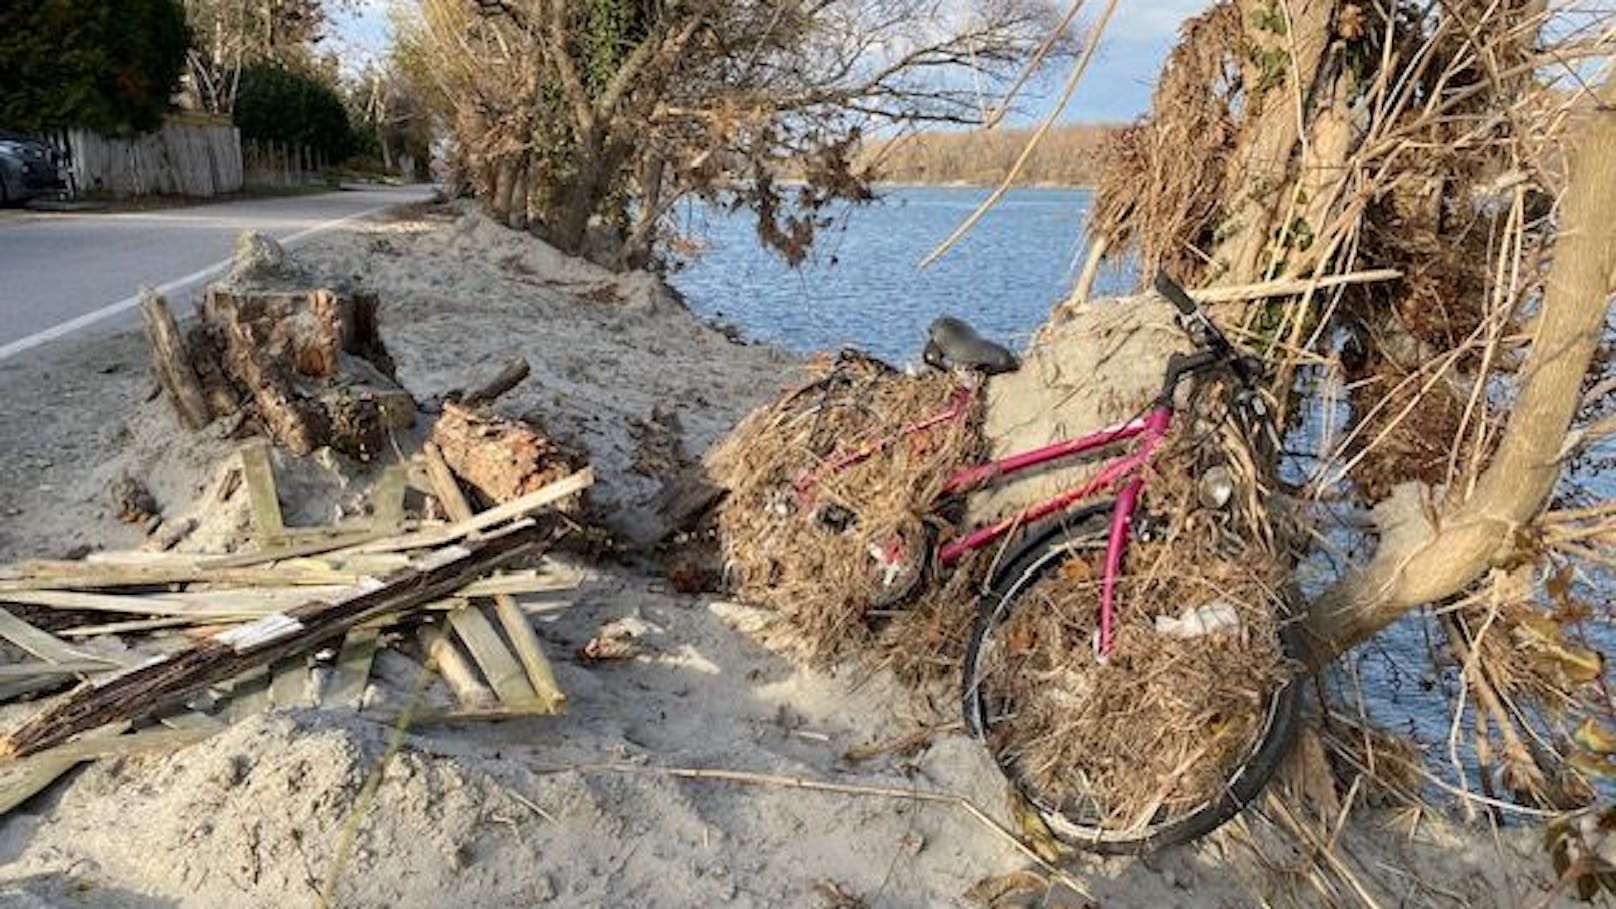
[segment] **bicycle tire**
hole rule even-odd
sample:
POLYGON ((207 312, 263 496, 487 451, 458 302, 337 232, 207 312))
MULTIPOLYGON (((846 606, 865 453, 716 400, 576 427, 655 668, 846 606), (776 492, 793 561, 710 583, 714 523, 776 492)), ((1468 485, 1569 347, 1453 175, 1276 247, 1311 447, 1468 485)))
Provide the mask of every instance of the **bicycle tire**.
MULTIPOLYGON (((1175 818, 1120 832, 1073 820, 1036 791, 1018 769, 1015 758, 987 745, 992 723, 987 714, 988 697, 981 682, 983 654, 993 632, 1004 625, 1020 593, 1047 572, 1056 568, 1073 552, 1075 542, 1097 542, 1102 549, 1109 532, 1110 503, 1081 510, 1032 537, 1009 558, 981 598, 964 661, 962 704, 966 729, 985 745, 1002 773, 1043 818, 1059 839, 1081 850, 1103 855, 1141 855, 1200 839, 1237 816, 1256 799, 1280 765, 1294 739, 1299 721, 1301 693, 1299 678, 1293 677, 1268 697, 1263 727, 1249 756, 1233 769, 1220 795, 1175 818)), ((1292 622, 1280 624, 1280 645, 1286 658, 1295 661, 1300 654, 1301 639, 1292 622)))

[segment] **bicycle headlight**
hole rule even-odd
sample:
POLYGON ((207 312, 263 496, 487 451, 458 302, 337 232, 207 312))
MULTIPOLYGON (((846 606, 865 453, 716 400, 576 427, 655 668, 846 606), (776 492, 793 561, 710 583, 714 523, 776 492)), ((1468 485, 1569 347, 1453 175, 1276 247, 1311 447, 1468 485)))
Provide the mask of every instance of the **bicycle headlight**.
POLYGON ((1197 496, 1200 504, 1206 509, 1220 509, 1227 505, 1234 493, 1234 484, 1232 475, 1226 466, 1217 465, 1204 472, 1198 481, 1197 496))

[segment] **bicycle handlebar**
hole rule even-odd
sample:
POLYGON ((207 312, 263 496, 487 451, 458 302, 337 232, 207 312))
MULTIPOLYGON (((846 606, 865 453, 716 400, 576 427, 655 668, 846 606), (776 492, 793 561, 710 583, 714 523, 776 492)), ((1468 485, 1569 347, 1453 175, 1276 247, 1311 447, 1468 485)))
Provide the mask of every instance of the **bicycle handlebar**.
POLYGON ((1226 363, 1241 381, 1248 385, 1255 385, 1262 379, 1262 362, 1255 358, 1243 356, 1217 327, 1187 292, 1163 270, 1155 275, 1154 286, 1158 293, 1174 305, 1180 313, 1186 329, 1197 343, 1205 346, 1215 355, 1218 362, 1226 363))

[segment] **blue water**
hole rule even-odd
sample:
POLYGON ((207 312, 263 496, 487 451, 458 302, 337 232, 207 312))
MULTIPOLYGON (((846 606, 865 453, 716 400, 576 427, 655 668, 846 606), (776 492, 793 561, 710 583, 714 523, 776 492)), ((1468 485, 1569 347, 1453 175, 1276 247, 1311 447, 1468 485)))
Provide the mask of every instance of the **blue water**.
MULTIPOLYGON (((916 264, 972 212, 988 191, 968 188, 894 188, 873 204, 846 209, 820 237, 810 260, 794 270, 758 245, 753 217, 694 204, 682 213, 686 229, 706 245, 704 251, 671 280, 702 316, 738 326, 746 336, 803 352, 855 345, 899 364, 917 359, 929 321, 944 314, 965 318, 986 336, 1020 348, 1070 287, 1084 255, 1083 227, 1091 194, 1081 190, 1029 189, 1012 191, 943 259, 923 271, 916 264)), ((1131 290, 1135 276, 1124 267, 1103 270, 1095 282, 1098 294, 1131 290)))

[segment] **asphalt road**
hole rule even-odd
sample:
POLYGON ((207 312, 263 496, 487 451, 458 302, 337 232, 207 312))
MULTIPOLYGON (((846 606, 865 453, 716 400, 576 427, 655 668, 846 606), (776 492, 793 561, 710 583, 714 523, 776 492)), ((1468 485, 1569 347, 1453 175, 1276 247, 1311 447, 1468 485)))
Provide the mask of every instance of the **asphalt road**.
POLYGON ((139 320, 135 311, 140 289, 149 285, 179 300, 221 272, 227 265, 237 233, 252 228, 294 247, 341 223, 431 195, 430 186, 400 187, 369 187, 315 195, 260 199, 136 213, 90 213, 56 214, 0 211, 0 361, 64 336, 91 328, 115 327, 139 320))

